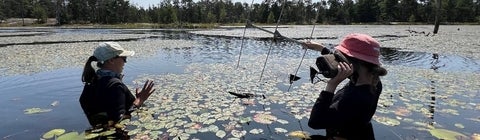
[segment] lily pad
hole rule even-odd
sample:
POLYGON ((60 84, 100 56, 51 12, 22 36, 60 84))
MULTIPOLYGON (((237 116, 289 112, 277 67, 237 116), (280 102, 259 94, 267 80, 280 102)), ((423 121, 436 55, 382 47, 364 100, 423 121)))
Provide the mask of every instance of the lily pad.
POLYGON ((243 137, 246 133, 247 132, 243 130, 243 131, 236 130, 232 130, 231 133, 233 137, 238 138, 243 137))
POLYGON ((240 119, 240 123, 243 124, 248 123, 252 121, 251 117, 241 117, 240 119))
POLYGON ((65 134, 64 134, 58 137, 57 140, 81 140, 84 138, 80 136, 78 132, 70 132, 65 134))
POLYGON ((395 126, 400 124, 400 120, 399 122, 398 120, 386 117, 384 117, 374 116, 373 119, 378 122, 385 125, 391 126, 395 126))
POLYGON ((52 109, 48 109, 36 108, 28 108, 30 109, 25 109, 24 112, 24 114, 34 114, 48 112, 52 111, 52 109))
POLYGON ((308 132, 302 131, 293 131, 289 133, 286 135, 289 137, 291 137, 303 139, 311 139, 310 134, 308 132))
POLYGON ((285 133, 289 131, 283 128, 275 128, 275 132, 278 133, 285 133))
POLYGON ((430 134, 435 137, 439 139, 448 140, 456 140, 463 139, 467 139, 469 138, 465 135, 458 132, 453 131, 444 129, 431 129, 433 130, 429 130, 430 134))
POLYGON ((253 120, 258 123, 265 124, 270 124, 274 121, 278 119, 274 116, 269 114, 265 114, 261 113, 262 114, 257 114, 255 115, 253 120))
POLYGON ((65 130, 63 129, 53 129, 45 133, 42 137, 42 138, 47 139, 53 138, 54 136, 58 136, 64 134, 65 132, 65 130))
POLYGON ((226 132, 222 130, 220 130, 216 132, 216 136, 220 138, 222 138, 226 136, 226 132))
POLYGON ((249 131, 249 133, 254 134, 259 134, 263 133, 263 129, 253 129, 249 131))
POLYGON ((457 123, 455 123, 454 126, 458 128, 462 128, 461 129, 465 128, 463 124, 457 123))

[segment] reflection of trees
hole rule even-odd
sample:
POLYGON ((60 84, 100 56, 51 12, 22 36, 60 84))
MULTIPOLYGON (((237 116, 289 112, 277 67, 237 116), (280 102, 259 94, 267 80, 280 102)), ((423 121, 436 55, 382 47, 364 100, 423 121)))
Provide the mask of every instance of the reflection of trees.
MULTIPOLYGON (((431 97, 430 98, 431 100, 429 106, 428 104, 429 110, 429 118, 432 120, 429 123, 429 125, 433 125, 434 121, 434 116, 436 100, 436 88, 435 81, 432 79, 430 80, 431 84, 431 89, 430 93, 431 97)), ((435 66, 440 62, 439 59, 439 55, 436 53, 435 52, 432 56, 431 67, 434 71, 437 71, 438 68, 443 66, 435 66)))

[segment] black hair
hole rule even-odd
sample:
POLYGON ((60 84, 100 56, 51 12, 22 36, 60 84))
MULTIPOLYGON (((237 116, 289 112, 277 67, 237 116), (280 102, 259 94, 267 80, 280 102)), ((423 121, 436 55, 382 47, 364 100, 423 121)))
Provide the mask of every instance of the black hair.
MULTIPOLYGON (((98 61, 98 59, 94 56, 90 56, 84 66, 84 69, 82 75, 82 82, 84 82, 86 84, 92 84, 97 78, 95 71, 91 64, 92 61, 98 61)), ((102 67, 103 65, 103 63, 98 62, 97 65, 98 67, 102 67)))
POLYGON ((362 64, 365 67, 369 73, 372 74, 373 77, 371 85, 372 87, 372 93, 377 93, 375 92, 377 89, 377 85, 380 81, 380 76, 384 76, 388 73, 386 69, 378 65, 368 62, 352 57, 345 55, 346 57, 353 66, 354 71, 350 79, 352 83, 356 83, 358 79, 359 75, 358 70, 362 64))

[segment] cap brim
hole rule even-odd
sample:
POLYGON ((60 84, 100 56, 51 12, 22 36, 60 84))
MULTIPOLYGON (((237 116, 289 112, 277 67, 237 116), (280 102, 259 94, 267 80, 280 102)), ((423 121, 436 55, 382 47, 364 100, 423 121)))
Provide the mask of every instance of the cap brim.
POLYGON ((123 56, 127 57, 130 56, 134 56, 135 52, 133 51, 123 51, 122 53, 117 56, 123 56))

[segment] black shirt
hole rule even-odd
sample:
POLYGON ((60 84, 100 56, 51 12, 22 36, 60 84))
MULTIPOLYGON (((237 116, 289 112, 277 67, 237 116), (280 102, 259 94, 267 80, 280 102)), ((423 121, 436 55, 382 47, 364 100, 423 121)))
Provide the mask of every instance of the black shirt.
POLYGON ((350 82, 341 89, 335 94, 326 91, 322 91, 316 101, 312 109, 310 118, 308 124, 312 129, 327 129, 327 137, 337 136, 349 139, 360 139, 364 140, 369 139, 374 139, 373 129, 370 121, 376 110, 378 100, 382 90, 382 85, 380 81, 377 85, 376 89, 373 94, 371 85, 365 85, 355 86, 350 82))
POLYGON ((80 102, 85 113, 91 125, 94 126, 98 124, 106 124, 110 121, 117 122, 121 120, 124 115, 128 115, 130 113, 129 109, 133 106, 133 102, 135 98, 130 91, 126 85, 122 83, 120 79, 116 77, 104 76, 99 79, 95 81, 93 85, 95 91, 91 92, 85 92, 86 86, 80 98, 80 102))

